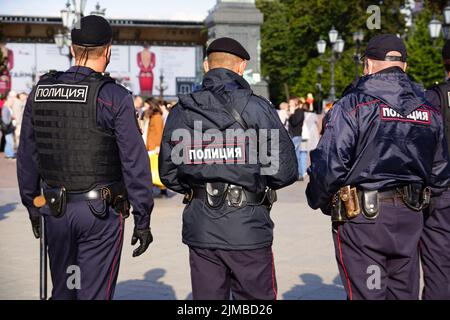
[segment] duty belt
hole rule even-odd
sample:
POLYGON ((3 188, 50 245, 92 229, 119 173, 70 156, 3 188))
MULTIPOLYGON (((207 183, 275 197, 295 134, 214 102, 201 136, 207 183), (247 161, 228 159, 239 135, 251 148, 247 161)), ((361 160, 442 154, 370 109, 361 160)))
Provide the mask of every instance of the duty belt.
POLYGON ((345 221, 354 218, 361 213, 368 219, 375 219, 379 213, 379 200, 399 198, 408 208, 418 212, 423 210, 429 205, 431 196, 431 190, 429 187, 423 188, 421 184, 410 184, 403 186, 380 191, 362 190, 355 187, 346 186, 341 188, 333 197, 331 205, 331 215, 333 221, 345 221))
POLYGON ((52 188, 48 187, 44 189, 43 193, 46 200, 53 215, 60 218, 65 212, 67 203, 70 203, 86 201, 91 212, 96 216, 102 218, 106 216, 108 206, 112 206, 117 211, 121 213, 124 217, 128 217, 129 213, 129 204, 126 189, 122 182, 117 182, 100 188, 91 190, 87 192, 74 192, 68 191, 63 187, 52 188), (102 210, 98 210, 92 205, 91 201, 95 201, 96 200, 103 200, 102 210))
POLYGON ((198 199, 204 201, 210 208, 215 209, 220 208, 225 203, 229 206, 240 208, 247 206, 252 206, 265 205, 270 210, 273 203, 277 200, 275 191, 268 188, 263 192, 258 193, 250 192, 242 187, 225 183, 207 183, 205 187, 193 187, 184 197, 183 203, 187 204, 194 199, 198 199))

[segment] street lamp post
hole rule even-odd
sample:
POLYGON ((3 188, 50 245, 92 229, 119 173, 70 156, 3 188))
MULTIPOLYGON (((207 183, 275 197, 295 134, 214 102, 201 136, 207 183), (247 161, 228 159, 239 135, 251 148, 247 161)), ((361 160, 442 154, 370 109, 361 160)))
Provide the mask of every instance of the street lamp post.
MULTIPOLYGON (((330 100, 334 101, 336 97, 335 86, 335 65, 341 53, 343 52, 345 44, 344 40, 340 37, 338 32, 333 26, 328 35, 329 37, 329 41, 331 45, 331 56, 329 60, 331 70, 330 75, 330 100)), ((320 55, 324 55, 326 48, 326 40, 320 39, 317 43, 317 49, 320 55)))
POLYGON ((449 40, 450 38, 450 2, 449 0, 446 6, 443 10, 444 23, 436 19, 435 15, 433 15, 433 19, 429 22, 428 27, 430 36, 433 40, 437 39, 440 35, 441 29, 445 40, 449 40))
POLYGON ((166 84, 164 81, 164 71, 161 67, 160 72, 160 76, 159 78, 160 82, 158 86, 156 86, 156 88, 160 93, 159 97, 160 103, 161 104, 163 104, 164 100, 164 93, 168 88, 167 82, 166 84))
POLYGON ((358 80, 359 78, 359 67, 361 55, 360 54, 360 47, 362 42, 364 38, 364 34, 362 30, 357 30, 359 31, 354 32, 353 37, 353 42, 354 40, 356 46, 354 58, 355 64, 355 80, 358 80))
POLYGON ((316 112, 320 114, 321 112, 322 114, 322 79, 323 69, 322 65, 319 65, 316 70, 317 76, 317 80, 316 87, 318 95, 318 99, 316 112))

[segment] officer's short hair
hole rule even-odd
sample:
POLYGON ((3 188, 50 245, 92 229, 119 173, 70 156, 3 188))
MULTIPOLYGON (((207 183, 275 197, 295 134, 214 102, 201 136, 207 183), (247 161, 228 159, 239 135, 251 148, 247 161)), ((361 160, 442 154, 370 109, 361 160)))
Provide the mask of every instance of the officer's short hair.
POLYGON ((208 55, 208 62, 210 69, 219 68, 223 67, 226 68, 233 68, 238 64, 245 60, 235 55, 225 52, 213 52, 208 55))
POLYGON ((76 60, 80 59, 84 60, 93 59, 97 59, 101 57, 102 56, 105 49, 106 48, 111 45, 109 42, 108 44, 100 46, 88 47, 72 44, 74 45, 72 45, 76 60))

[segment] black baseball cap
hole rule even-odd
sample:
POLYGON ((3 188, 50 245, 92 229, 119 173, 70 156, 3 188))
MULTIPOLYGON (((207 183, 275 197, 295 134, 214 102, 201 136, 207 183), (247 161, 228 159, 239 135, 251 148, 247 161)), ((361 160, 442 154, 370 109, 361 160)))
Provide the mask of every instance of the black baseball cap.
POLYGON ((232 54, 241 58, 245 60, 250 60, 250 56, 246 49, 237 41, 231 38, 226 37, 222 37, 215 40, 209 45, 206 51, 207 55, 214 52, 224 52, 232 54))
POLYGON ((363 57, 375 60, 390 61, 398 61, 407 62, 407 54, 405 45, 402 39, 393 34, 383 34, 372 37, 369 41, 363 57), (391 51, 395 51, 399 52, 402 56, 390 56, 386 55, 391 51))
POLYGON ((92 47, 106 45, 112 41, 112 29, 109 23, 105 18, 95 15, 91 15, 81 18, 80 22, 79 29, 77 29, 77 25, 71 32, 71 38, 73 44, 82 46, 87 47, 92 47))

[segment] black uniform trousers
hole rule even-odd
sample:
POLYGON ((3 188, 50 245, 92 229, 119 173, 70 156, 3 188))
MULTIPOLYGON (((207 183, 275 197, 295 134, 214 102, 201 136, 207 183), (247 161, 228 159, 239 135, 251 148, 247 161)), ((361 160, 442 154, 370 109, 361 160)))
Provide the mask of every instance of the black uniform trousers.
POLYGON ((424 289, 422 293, 422 299, 427 300, 450 300, 450 189, 439 196, 433 198, 430 206, 426 213, 425 224, 420 244, 422 266, 424 277, 424 289))
POLYGON ((275 300, 277 296, 277 288, 272 248, 268 247, 260 249, 250 250, 236 250, 204 249, 189 247, 190 259, 192 290, 193 300, 275 300))
MULTIPOLYGON (((42 212, 45 216, 49 258, 50 268, 53 287, 51 299, 107 300, 112 299, 118 275, 123 240, 124 220, 121 215, 110 208, 106 217, 102 219, 93 215, 89 209, 86 200, 67 204, 66 214, 59 218, 49 216, 48 208, 44 207, 42 212), (76 279, 79 275, 78 285, 76 279)), ((102 203, 99 199, 91 202, 97 210, 101 209, 102 203)))
POLYGON ((423 214, 408 208, 400 198, 381 199, 379 216, 371 221, 360 214, 356 218, 341 224, 333 223, 333 237, 337 262, 342 282, 350 300, 414 300, 419 298, 419 279, 420 275, 419 258, 419 242, 423 227, 423 214))

